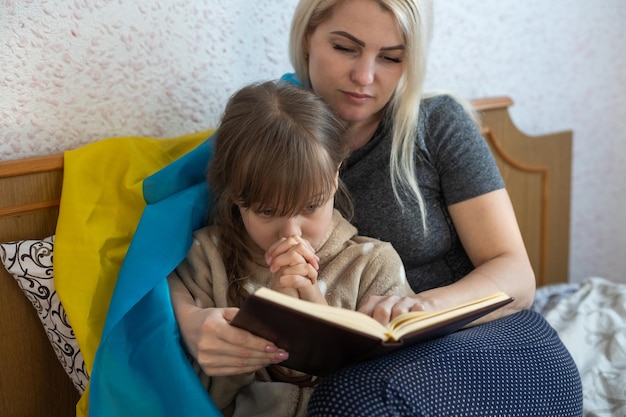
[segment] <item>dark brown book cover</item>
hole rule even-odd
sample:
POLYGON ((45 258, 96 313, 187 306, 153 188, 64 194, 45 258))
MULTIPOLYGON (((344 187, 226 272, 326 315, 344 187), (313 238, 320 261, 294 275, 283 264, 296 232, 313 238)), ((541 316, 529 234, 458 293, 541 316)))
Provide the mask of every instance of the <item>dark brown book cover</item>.
POLYGON ((279 364, 283 366, 313 375, 325 376, 345 366, 364 360, 380 356, 407 346, 446 335, 458 330, 469 323, 511 302, 512 297, 479 308, 415 331, 403 337, 397 342, 384 340, 380 337, 373 336, 315 316, 311 314, 253 295, 246 300, 233 320, 231 324, 271 341, 289 353, 289 359, 279 364))

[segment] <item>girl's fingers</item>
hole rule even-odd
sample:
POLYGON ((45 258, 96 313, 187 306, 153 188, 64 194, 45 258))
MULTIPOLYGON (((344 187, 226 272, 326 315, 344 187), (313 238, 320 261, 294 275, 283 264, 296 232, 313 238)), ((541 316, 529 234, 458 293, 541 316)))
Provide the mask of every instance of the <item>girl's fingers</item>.
POLYGON ((307 264, 307 261, 298 251, 291 250, 279 255, 274 258, 269 266, 270 272, 274 273, 286 267, 293 266, 301 264, 307 264))
POLYGON ((315 270, 319 269, 319 258, 311 248, 309 243, 301 239, 296 239, 292 237, 284 240, 271 248, 266 253, 266 261, 270 267, 270 271, 274 273, 283 267, 304 263, 310 264, 315 270))
POLYGON ((300 288, 311 285, 317 284, 317 271, 309 264, 301 264, 284 268, 279 271, 280 275, 277 281, 279 286, 283 287, 300 288))
POLYGON ((265 258, 267 264, 271 266, 276 258, 281 255, 288 252, 297 252, 308 263, 312 265, 315 269, 319 269, 319 258, 316 254, 314 249, 308 241, 299 236, 294 235, 287 238, 282 238, 273 245, 266 251, 265 258))

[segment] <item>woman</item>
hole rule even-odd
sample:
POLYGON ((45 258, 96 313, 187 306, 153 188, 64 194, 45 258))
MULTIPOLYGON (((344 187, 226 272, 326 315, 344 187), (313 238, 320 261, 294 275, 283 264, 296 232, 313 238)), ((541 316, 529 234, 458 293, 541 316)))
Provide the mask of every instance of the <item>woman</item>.
MULTIPOLYGON (((491 154, 474 123, 459 103, 447 96, 427 98, 422 92, 432 20, 432 2, 425 0, 300 0, 293 19, 290 46, 291 58, 299 81, 322 97, 349 126, 346 142, 353 152, 342 167, 341 176, 356 204, 354 221, 361 234, 391 242, 400 254, 415 294, 412 298, 372 297, 360 310, 381 320, 408 310, 438 310, 501 290, 514 297, 516 302, 481 320, 481 325, 369 362, 348 368, 324 380, 316 389, 309 405, 310 415, 582 415, 582 396, 579 376, 571 357, 556 334, 542 318, 527 310, 534 295, 534 278, 509 199, 491 154)), ((285 358, 289 355, 265 340, 229 326, 234 310, 198 309, 189 301, 189 293, 180 281, 170 280, 174 310, 186 345, 207 375, 218 376, 254 371, 285 358)), ((269 266, 274 258, 270 250, 266 256, 269 266)))

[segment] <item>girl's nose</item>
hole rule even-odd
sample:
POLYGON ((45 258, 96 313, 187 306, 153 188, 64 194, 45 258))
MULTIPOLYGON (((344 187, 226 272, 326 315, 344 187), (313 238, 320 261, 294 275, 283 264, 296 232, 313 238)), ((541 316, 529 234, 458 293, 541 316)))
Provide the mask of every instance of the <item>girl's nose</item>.
POLYGON ((351 75, 352 82, 353 81, 359 85, 363 86, 371 84, 374 80, 375 64, 373 60, 367 57, 363 57, 355 61, 355 62, 351 75))
POLYGON ((299 220, 299 216, 295 216, 291 217, 284 217, 279 231, 280 237, 287 237, 295 235, 301 236, 301 229, 299 220))

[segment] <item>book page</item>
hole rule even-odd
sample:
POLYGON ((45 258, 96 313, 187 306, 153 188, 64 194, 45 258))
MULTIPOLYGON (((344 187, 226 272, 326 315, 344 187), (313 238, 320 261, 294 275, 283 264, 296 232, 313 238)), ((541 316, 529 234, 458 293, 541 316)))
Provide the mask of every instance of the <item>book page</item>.
POLYGON ((393 319, 386 327, 368 315, 359 312, 338 307, 319 304, 292 297, 272 290, 268 288, 259 288, 254 295, 284 306, 301 313, 306 314, 379 338, 384 341, 397 341, 407 334, 439 324, 449 320, 466 315, 489 306, 512 299, 502 291, 489 296, 441 311, 427 312, 422 311, 406 313, 393 319))
POLYGON ((391 338, 396 341, 403 336, 417 330, 437 324, 455 317, 462 316, 485 307, 499 303, 511 299, 508 295, 502 292, 498 292, 483 298, 444 310, 432 312, 410 312, 397 317, 390 322, 389 326, 392 333, 391 338))
POLYGON ((386 340, 386 335, 390 333, 388 329, 380 323, 371 317, 357 311, 345 309, 339 307, 319 304, 296 298, 265 288, 260 288, 253 294, 255 295, 280 304, 298 311, 333 322, 352 329, 358 331, 386 340))

